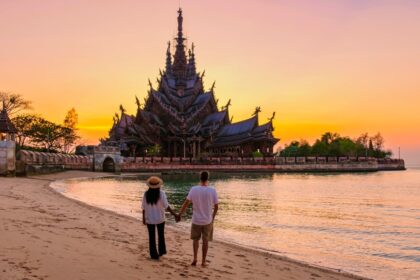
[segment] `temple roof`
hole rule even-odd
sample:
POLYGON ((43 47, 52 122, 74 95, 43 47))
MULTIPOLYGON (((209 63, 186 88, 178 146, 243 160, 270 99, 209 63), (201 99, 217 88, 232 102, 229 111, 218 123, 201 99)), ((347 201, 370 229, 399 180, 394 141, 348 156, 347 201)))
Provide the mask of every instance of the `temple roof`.
POLYGON ((134 116, 130 116, 130 115, 123 113, 120 118, 120 120, 116 123, 114 125, 111 130, 114 135, 113 136, 117 138, 124 136, 126 129, 132 125, 134 121, 134 116))
POLYGON ((269 141, 274 143, 278 141, 279 139, 273 137, 272 134, 273 128, 271 120, 268 123, 258 126, 258 116, 253 116, 252 118, 236 123, 226 125, 223 127, 221 129, 217 136, 211 145, 211 147, 231 146, 238 145, 248 142, 257 141, 269 141))
POLYGON ((141 114, 143 118, 144 118, 149 122, 153 122, 158 124, 159 125, 163 125, 162 121, 161 121, 157 115, 151 112, 149 112, 141 110, 141 114))
POLYGON ((204 120, 203 122, 203 126, 205 126, 214 123, 218 123, 222 121, 227 115, 227 111, 225 110, 217 112, 216 112, 207 116, 204 120))
POLYGON ((254 129, 253 132, 254 134, 259 133, 265 133, 266 131, 273 130, 272 122, 270 121, 265 124, 259 126, 254 129))
POLYGON ((5 107, 5 103, 3 101, 3 108, 1 112, 0 113, 0 133, 11 133, 13 134, 17 132, 17 130, 9 118, 7 111, 5 107))
POLYGON ((211 93, 209 92, 201 94, 197 97, 192 105, 194 106, 195 105, 201 105, 199 104, 207 103, 211 98, 211 93))
POLYGON ((235 123, 230 124, 226 125, 222 128, 218 134, 218 137, 224 137, 234 135, 242 134, 247 132, 251 132, 256 125, 257 125, 258 121, 256 116, 254 116, 249 119, 235 123))
POLYGON ((122 113, 121 119, 118 126, 120 128, 125 128, 132 124, 134 119, 134 116, 129 115, 124 113, 123 115, 122 113))

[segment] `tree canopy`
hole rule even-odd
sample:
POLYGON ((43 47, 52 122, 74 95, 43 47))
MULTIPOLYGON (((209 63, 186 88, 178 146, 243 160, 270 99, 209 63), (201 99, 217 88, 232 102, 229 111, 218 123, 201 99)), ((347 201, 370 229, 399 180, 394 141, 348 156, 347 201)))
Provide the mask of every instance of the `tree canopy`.
POLYGON ((4 100, 4 104, 7 112, 10 117, 24 110, 31 109, 31 106, 32 102, 27 100, 24 98, 19 94, 12 93, 0 92, 0 101, 4 100))
POLYGON ((284 148, 280 153, 281 156, 364 156, 382 158, 388 157, 392 155, 392 151, 384 151, 384 139, 380 133, 370 136, 365 132, 355 139, 341 136, 337 133, 326 132, 311 145, 305 140, 297 141, 293 141, 284 148))
POLYGON ((47 120, 40 116, 29 114, 24 114, 16 116, 12 120, 18 131, 16 136, 17 140, 17 144, 20 149, 26 149, 49 152, 58 152, 69 153, 73 148, 75 143, 79 138, 76 127, 78 119, 75 109, 73 107, 67 114, 62 125, 47 120))

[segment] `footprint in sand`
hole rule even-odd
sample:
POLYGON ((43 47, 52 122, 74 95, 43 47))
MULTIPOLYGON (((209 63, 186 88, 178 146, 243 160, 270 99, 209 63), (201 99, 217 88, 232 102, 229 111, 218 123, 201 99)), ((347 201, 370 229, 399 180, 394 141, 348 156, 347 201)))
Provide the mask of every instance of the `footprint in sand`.
POLYGON ((232 269, 234 268, 228 265, 225 265, 223 267, 225 268, 232 269))
POLYGON ((292 270, 288 267, 286 267, 283 269, 281 270, 285 270, 289 271, 292 270))

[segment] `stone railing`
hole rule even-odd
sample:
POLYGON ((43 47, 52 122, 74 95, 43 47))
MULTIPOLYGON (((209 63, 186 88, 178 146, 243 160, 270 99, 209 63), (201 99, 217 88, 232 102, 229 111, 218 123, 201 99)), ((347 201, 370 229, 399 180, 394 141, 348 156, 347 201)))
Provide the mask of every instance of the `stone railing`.
POLYGON ((131 163, 153 163, 157 164, 159 163, 184 164, 251 164, 261 165, 259 164, 268 165, 294 164, 327 163, 347 163, 370 162, 375 162, 385 164, 393 164, 404 163, 404 160, 386 158, 388 159, 379 159, 371 157, 278 157, 274 156, 266 157, 215 157, 195 158, 189 157, 185 158, 179 157, 167 157, 154 156, 150 157, 124 157, 122 164, 131 163))
POLYGON ((228 165, 235 164, 242 165, 240 164, 253 165, 272 165, 276 164, 276 157, 262 157, 258 158, 248 157, 214 157, 198 158, 186 157, 188 158, 176 157, 124 157, 123 160, 122 165, 127 164, 137 163, 142 164, 159 164, 163 163, 167 164, 182 165, 192 164, 201 165, 215 164, 220 165, 228 165))
POLYGON ((120 153, 120 149, 119 147, 111 146, 94 146, 94 153, 98 154, 99 153, 109 153, 118 154, 120 153))
POLYGON ((313 164, 320 163, 324 164, 333 163, 348 163, 369 162, 376 162, 379 160, 378 159, 370 157, 335 157, 337 156, 331 157, 332 156, 328 157, 276 157, 276 160, 277 164, 313 164))
POLYGON ((255 158, 251 157, 209 157, 200 159, 172 157, 125 157, 121 163, 121 171, 126 172, 135 172, 155 170, 167 171, 208 169, 213 170, 250 171, 346 171, 367 171, 390 170, 401 170, 405 169, 404 160, 392 159, 382 159, 359 157, 259 157, 255 158))

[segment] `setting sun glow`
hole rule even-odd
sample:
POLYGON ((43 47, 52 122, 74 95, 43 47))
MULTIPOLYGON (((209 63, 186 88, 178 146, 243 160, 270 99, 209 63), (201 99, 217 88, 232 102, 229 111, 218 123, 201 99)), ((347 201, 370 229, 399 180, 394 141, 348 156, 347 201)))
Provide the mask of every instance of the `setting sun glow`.
MULTIPOLYGON (((408 162, 420 162, 420 115, 417 110, 420 103, 420 19, 420 2, 412 0, 391 1, 387 0, 360 1, 356 0, 330 1, 235 0, 193 1, 182 1, 184 13, 184 27, 189 45, 195 43, 198 71, 206 70, 205 87, 209 88, 216 81, 215 94, 223 105, 232 97, 231 113, 236 121, 250 117, 256 105, 262 108, 261 119, 265 120, 276 110, 275 136, 281 138, 281 146, 295 139, 312 141, 328 130, 353 137, 365 132, 372 134, 381 132, 386 140, 385 146, 397 155, 399 146, 408 162)), ((0 1, 0 91, 17 93, 32 101, 34 111, 53 121, 61 122, 69 109, 74 107, 79 115, 79 130, 82 144, 96 144, 99 138, 106 136, 112 124, 112 117, 122 103, 131 115, 136 111, 135 94, 142 100, 147 95, 148 77, 155 85, 159 70, 165 66, 166 43, 175 37, 178 1, 134 1, 126 0, 118 2, 93 0, 89 1, 0 1)))

